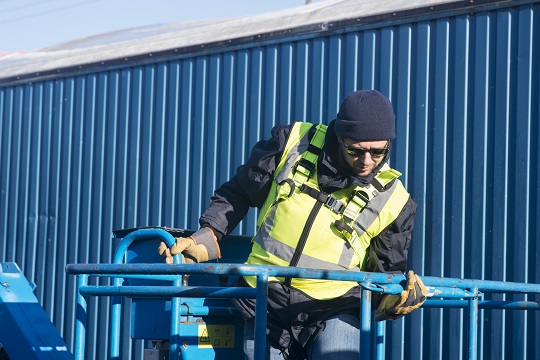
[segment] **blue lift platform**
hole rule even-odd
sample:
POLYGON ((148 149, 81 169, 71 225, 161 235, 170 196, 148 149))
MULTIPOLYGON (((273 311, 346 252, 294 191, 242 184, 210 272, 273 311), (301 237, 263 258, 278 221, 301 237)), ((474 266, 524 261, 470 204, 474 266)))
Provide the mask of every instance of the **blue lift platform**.
MULTIPOLYGON (((177 236, 189 236, 193 231, 156 227, 113 231, 113 238, 120 240, 112 264, 68 264, 65 272, 77 276, 77 311, 74 353, 71 353, 33 294, 33 289, 14 263, 1 263, 0 288, 0 360, 37 359, 85 359, 85 343, 88 312, 87 297, 105 296, 112 297, 108 359, 118 360, 131 350, 122 348, 121 338, 127 330, 131 339, 144 339, 149 346, 144 351, 143 360, 164 359, 201 360, 212 359, 225 360, 242 358, 243 320, 231 302, 231 298, 253 298, 257 301, 255 332, 255 359, 264 359, 268 280, 269 276, 356 281, 362 287, 360 340, 363 359, 385 359, 384 344, 385 322, 373 322, 371 307, 371 292, 398 294, 403 290, 404 276, 363 272, 329 271, 314 269, 260 266, 243 264, 250 250, 250 238, 243 236, 229 236, 221 240, 222 260, 198 264, 182 264, 181 254, 175 256, 173 265, 165 264, 156 250, 160 241, 173 245, 177 236), (231 285, 236 278, 245 275, 257 277, 257 288, 240 288, 231 285), (130 306, 131 311, 128 327, 122 317, 124 308, 130 306), (107 282, 97 281, 90 283, 91 277, 111 280, 107 282)), ((483 292, 540 294, 540 284, 533 284, 445 278, 421 276, 428 289, 430 298, 424 303, 423 307, 468 309, 469 359, 477 360, 478 309, 525 310, 540 310, 540 303, 529 301, 482 301, 483 292)))
MULTIPOLYGON (((155 347, 145 350, 145 359, 236 359, 243 358, 242 347, 243 321, 229 299, 236 298, 256 298, 255 358, 264 360, 268 280, 269 276, 356 281, 362 287, 360 341, 363 359, 384 359, 384 344, 385 322, 373 322, 371 307, 371 292, 398 294, 403 290, 404 276, 363 272, 329 271, 314 269, 260 266, 243 264, 250 250, 250 237, 229 236, 221 240, 222 256, 221 261, 196 264, 181 264, 181 255, 175 255, 173 265, 165 264, 156 251, 159 241, 165 241, 170 245, 174 244, 176 236, 190 236, 191 231, 155 227, 123 230, 113 232, 113 236, 121 239, 112 264, 72 264, 66 266, 66 272, 78 276, 78 305, 84 310, 76 321, 75 359, 84 360, 86 321, 86 298, 90 296, 109 296, 113 298, 112 307, 110 350, 109 358, 115 360, 121 357, 120 341, 122 330, 120 315, 126 300, 131 301, 131 338, 151 340, 155 347), (257 288, 239 288, 230 285, 235 278, 244 275, 257 277, 257 288), (111 286, 89 285, 88 277, 109 277, 113 279, 111 286)), ((423 276, 422 280, 428 288, 430 298, 425 302, 424 307, 450 308, 468 308, 469 359, 477 359, 477 341, 479 309, 528 310, 540 310, 540 304, 532 301, 493 301, 481 300, 484 292, 505 293, 540 293, 540 284, 533 284, 445 278, 423 276)))

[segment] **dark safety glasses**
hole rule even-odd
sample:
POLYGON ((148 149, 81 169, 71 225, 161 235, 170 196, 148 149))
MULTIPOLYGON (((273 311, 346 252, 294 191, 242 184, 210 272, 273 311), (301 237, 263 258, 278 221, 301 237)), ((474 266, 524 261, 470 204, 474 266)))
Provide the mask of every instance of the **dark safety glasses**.
POLYGON ((357 157, 361 157, 362 156, 368 151, 371 156, 372 157, 377 158, 385 156, 388 152, 389 151, 388 146, 388 142, 385 148, 373 148, 369 149, 361 148, 352 148, 347 145, 343 143, 343 145, 347 154, 351 156, 357 157))

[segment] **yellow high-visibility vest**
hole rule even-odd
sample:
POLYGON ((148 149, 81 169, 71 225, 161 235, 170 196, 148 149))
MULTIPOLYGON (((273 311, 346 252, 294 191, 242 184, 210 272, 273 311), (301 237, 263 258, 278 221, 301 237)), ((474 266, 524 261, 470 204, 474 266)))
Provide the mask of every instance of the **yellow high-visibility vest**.
MULTIPOLYGON (((410 196, 398 179, 401 174, 387 165, 383 166, 370 185, 365 187, 353 186, 328 194, 321 192, 318 185, 317 166, 318 153, 323 147, 327 126, 317 124, 317 130, 310 143, 307 133, 313 125, 309 123, 295 123, 292 127, 280 161, 276 169, 271 189, 258 217, 258 230, 252 241, 252 251, 245 263, 334 270, 362 271, 366 255, 366 251, 372 238, 376 236, 398 217, 410 196)), ((268 281, 279 281, 284 282, 316 299, 327 299, 339 297, 358 284, 354 282, 306 279, 288 279, 271 277, 268 281)), ((246 281, 252 286, 256 285, 256 277, 246 277, 246 281)))

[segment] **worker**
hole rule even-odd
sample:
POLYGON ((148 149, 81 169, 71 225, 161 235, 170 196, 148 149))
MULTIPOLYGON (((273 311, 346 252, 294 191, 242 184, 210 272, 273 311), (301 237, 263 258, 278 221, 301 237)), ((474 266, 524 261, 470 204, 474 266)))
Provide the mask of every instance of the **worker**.
MULTIPOLYGON (((163 242, 157 251, 171 264, 173 255, 181 253, 185 262, 202 262, 220 257, 219 240, 231 232, 245 216, 251 206, 259 208, 258 229, 252 241, 252 249, 246 263, 334 270, 363 271, 403 274, 406 270, 414 216, 417 206, 398 178, 401 174, 387 164, 395 135, 395 117, 390 100, 376 90, 362 90, 348 94, 340 105, 337 117, 327 125, 296 122, 291 125, 277 125, 272 130, 271 138, 255 145, 247 162, 238 168, 236 175, 216 190, 207 209, 200 218, 201 228, 188 238, 177 238, 171 249, 163 242)), ((358 359, 361 351, 359 341, 359 313, 361 290, 356 282, 295 278, 270 278, 268 290, 267 335, 267 359, 358 359)), ((403 292, 397 295, 386 295, 376 300, 376 321, 396 319, 420 307, 426 298, 426 288, 418 276, 409 269, 403 292)), ((247 359, 253 359, 255 299, 234 299, 235 304, 245 319, 244 336, 244 352, 247 359)), ((235 286, 256 286, 255 276, 239 278, 235 286)))

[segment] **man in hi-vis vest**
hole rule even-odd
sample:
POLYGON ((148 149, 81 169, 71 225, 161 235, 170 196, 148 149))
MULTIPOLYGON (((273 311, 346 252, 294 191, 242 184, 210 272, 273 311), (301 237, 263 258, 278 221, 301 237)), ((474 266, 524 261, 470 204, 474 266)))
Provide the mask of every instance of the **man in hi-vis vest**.
MULTIPOLYGON (((256 143, 247 163, 239 167, 235 176, 216 190, 209 207, 200 218, 201 229, 188 238, 179 238, 170 250, 163 242, 157 251, 172 263, 171 255, 182 253, 186 262, 201 262, 220 257, 219 240, 231 232, 244 217, 251 206, 259 208, 258 228, 247 263, 322 269, 395 273, 405 273, 416 205, 398 178, 401 174, 388 166, 392 141, 395 137, 395 116, 390 101, 377 90, 363 90, 349 94, 341 104, 336 118, 328 126, 298 123, 273 127, 271 139, 256 143)), ((356 282, 286 278, 269 278, 267 341, 269 359, 358 359, 361 351, 359 343, 359 324, 360 288, 356 282)), ((399 295, 387 295, 377 300, 376 321, 396 319, 420 307, 426 298, 426 289, 419 277, 409 270, 406 289, 399 295)), ((247 359, 253 359, 255 299, 239 299, 234 302, 246 320, 244 332, 244 351, 247 359)), ((238 280, 236 285, 255 287, 255 279, 250 276, 238 280)))

